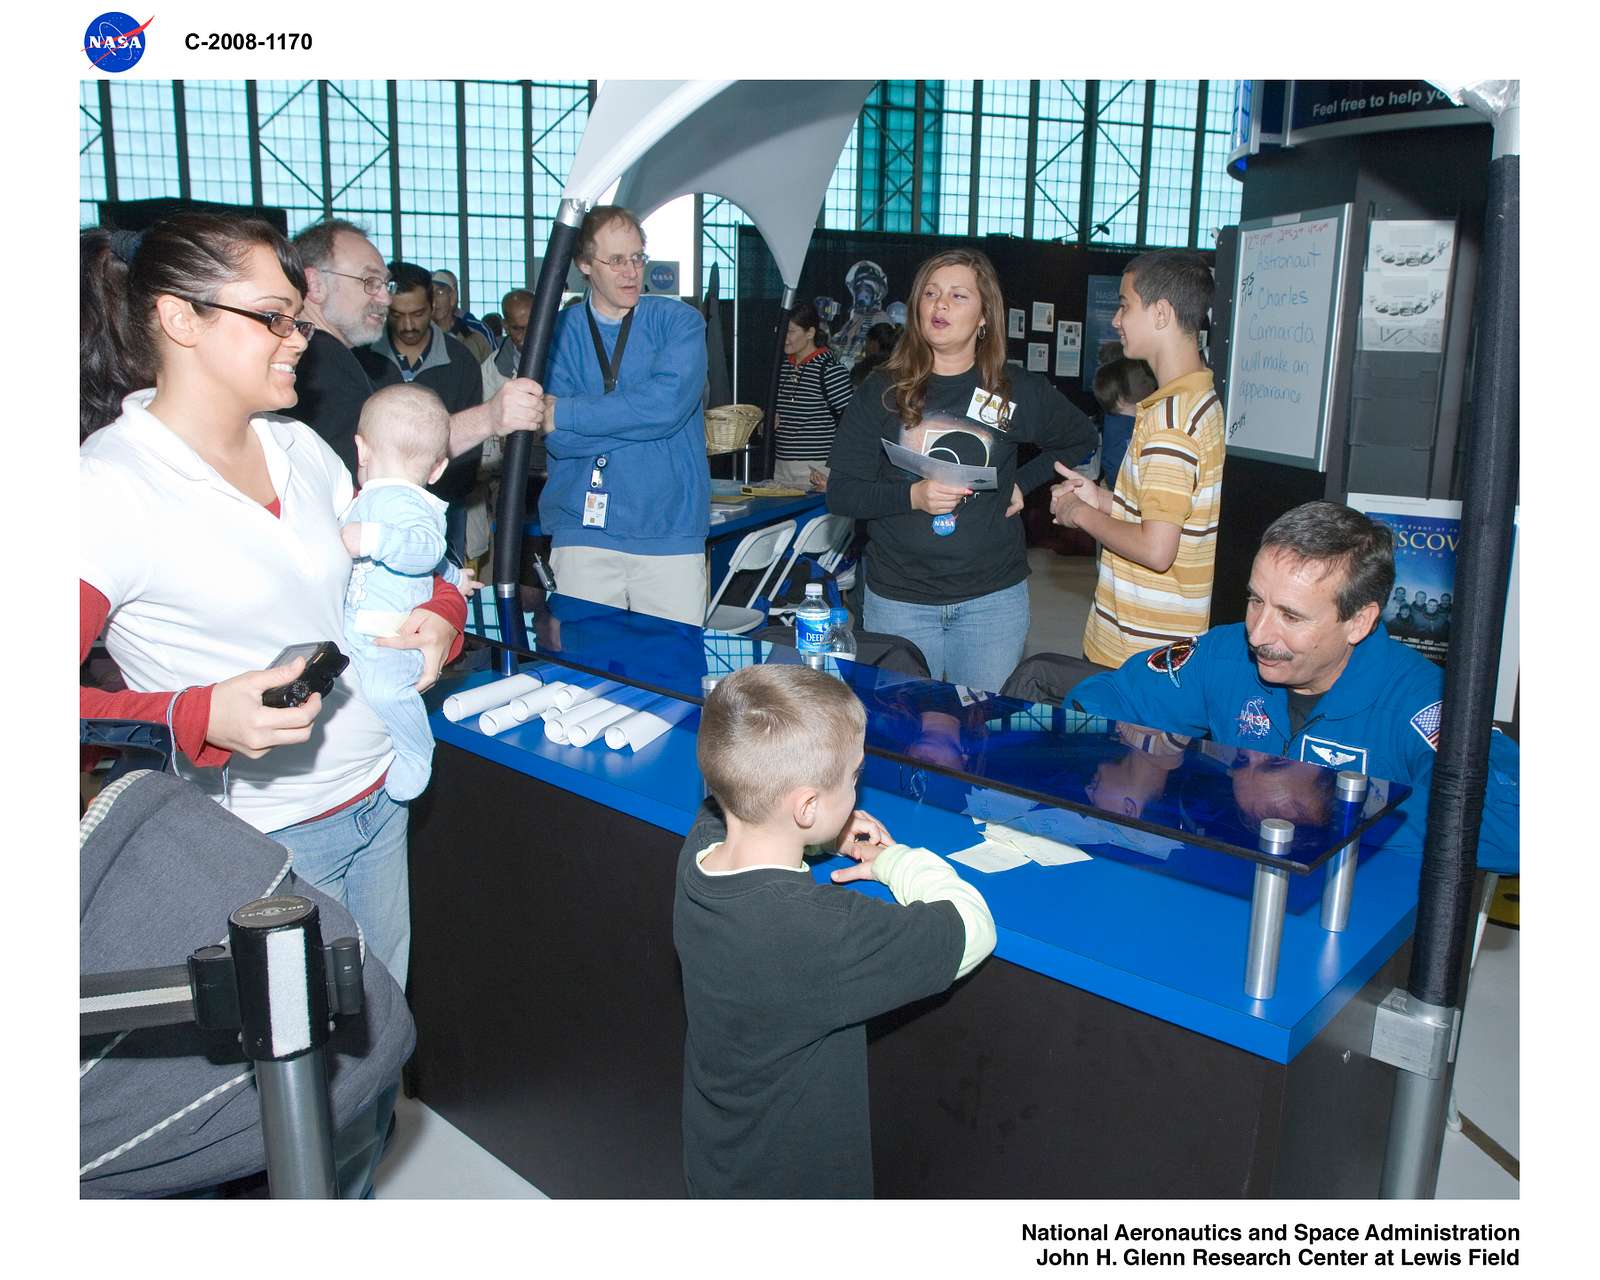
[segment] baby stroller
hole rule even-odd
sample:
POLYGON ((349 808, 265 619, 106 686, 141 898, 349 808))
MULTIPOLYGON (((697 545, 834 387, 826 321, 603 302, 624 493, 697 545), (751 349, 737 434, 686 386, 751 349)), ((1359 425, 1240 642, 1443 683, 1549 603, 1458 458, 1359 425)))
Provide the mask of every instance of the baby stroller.
POLYGON ((386 1137, 401 1067, 415 1045, 415 1030, 402 992, 376 959, 359 960, 359 929, 344 907, 295 878, 287 851, 166 770, 172 749, 164 726, 122 721, 81 721, 81 741, 118 751, 131 766, 101 791, 80 821, 80 1192, 82 1198, 259 1194, 265 1169, 274 1196, 363 1195, 386 1137))

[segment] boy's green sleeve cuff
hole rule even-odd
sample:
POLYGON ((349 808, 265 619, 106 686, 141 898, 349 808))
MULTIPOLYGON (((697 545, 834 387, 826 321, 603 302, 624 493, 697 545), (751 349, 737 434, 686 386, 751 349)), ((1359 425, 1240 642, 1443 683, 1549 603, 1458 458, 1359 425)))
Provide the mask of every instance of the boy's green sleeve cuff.
MULTIPOLYGON (((874 878, 893 889, 893 878, 913 851, 912 847, 896 842, 878 854, 871 864, 874 878)), ((901 897, 896 893, 897 900, 901 897)))

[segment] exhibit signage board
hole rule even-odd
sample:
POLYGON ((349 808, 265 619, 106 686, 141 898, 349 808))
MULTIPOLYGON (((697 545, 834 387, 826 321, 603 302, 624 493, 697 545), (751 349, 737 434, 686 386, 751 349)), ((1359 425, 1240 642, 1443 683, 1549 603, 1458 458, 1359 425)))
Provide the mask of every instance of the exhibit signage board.
MULTIPOLYGON (((1454 583, 1457 552, 1461 535, 1461 504, 1455 501, 1354 493, 1348 495, 1347 504, 1390 528, 1394 534, 1395 583, 1380 618, 1391 635, 1443 667, 1448 659, 1450 626, 1455 604, 1454 583)), ((1519 538, 1513 542, 1513 554, 1503 627, 1494 712, 1495 720, 1509 723, 1514 712, 1519 666, 1519 538)))
POLYGON ((1316 138, 1443 125, 1456 125, 1482 121, 1471 109, 1457 106, 1443 91, 1423 80, 1297 80, 1289 82, 1287 143, 1292 146, 1316 138))
POLYGON ((1082 363, 1082 384, 1086 390, 1092 389, 1094 377, 1100 362, 1099 353, 1102 343, 1118 340, 1118 336, 1111 322, 1119 304, 1120 276, 1090 275, 1088 279, 1084 342, 1084 357, 1082 363))
POLYGON ((1232 326, 1226 387, 1227 447, 1230 453, 1317 470, 1326 470, 1327 419, 1340 340, 1342 289, 1351 210, 1349 204, 1241 223, 1233 293, 1232 326))

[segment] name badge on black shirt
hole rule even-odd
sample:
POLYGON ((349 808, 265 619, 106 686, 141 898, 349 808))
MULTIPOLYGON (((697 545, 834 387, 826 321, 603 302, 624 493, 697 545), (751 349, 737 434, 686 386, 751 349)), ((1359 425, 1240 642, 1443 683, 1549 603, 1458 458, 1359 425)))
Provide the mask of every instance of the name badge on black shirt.
POLYGON ((1016 410, 1016 403, 1003 401, 999 394, 988 391, 980 386, 975 389, 965 415, 995 429, 1007 430, 1016 410))

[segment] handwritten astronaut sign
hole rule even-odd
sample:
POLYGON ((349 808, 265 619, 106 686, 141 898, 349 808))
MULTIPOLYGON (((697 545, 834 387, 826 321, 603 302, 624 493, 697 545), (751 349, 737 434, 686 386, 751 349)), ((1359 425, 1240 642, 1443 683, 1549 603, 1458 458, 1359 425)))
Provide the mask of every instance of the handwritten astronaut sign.
POLYGON ((1241 224, 1233 309, 1226 411, 1228 452, 1320 470, 1325 468, 1327 414, 1339 335, 1339 285, 1343 278, 1349 205, 1241 224))

